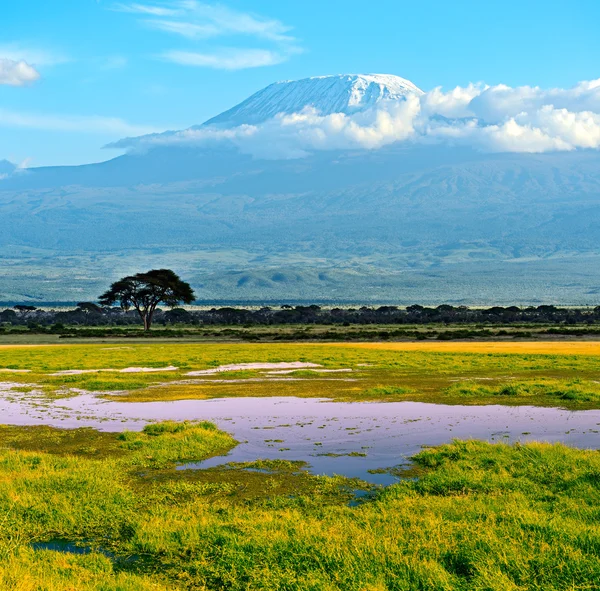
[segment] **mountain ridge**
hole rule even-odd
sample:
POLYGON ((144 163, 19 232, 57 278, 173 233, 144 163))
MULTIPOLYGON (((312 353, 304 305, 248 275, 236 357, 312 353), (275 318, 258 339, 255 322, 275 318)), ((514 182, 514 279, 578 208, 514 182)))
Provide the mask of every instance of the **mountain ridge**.
POLYGON ((351 115, 372 109, 384 101, 402 101, 412 95, 420 96, 425 93, 409 80, 390 74, 342 74, 310 77, 297 80, 278 81, 265 87, 231 108, 201 123, 182 130, 172 130, 140 136, 123 138, 106 146, 111 148, 128 149, 160 143, 175 137, 185 138, 186 134, 212 130, 226 130, 248 125, 253 126, 262 124, 278 116, 305 113, 309 108, 322 117, 335 114, 351 115))
POLYGON ((259 124, 279 114, 290 114, 300 112, 308 107, 313 107, 320 115, 328 115, 336 113, 350 114, 373 107, 382 100, 401 100, 411 94, 422 95, 423 91, 407 79, 388 74, 342 74, 310 77, 298 80, 289 80, 276 82, 258 91, 240 103, 203 123, 202 126, 214 125, 230 127, 245 124, 259 124))

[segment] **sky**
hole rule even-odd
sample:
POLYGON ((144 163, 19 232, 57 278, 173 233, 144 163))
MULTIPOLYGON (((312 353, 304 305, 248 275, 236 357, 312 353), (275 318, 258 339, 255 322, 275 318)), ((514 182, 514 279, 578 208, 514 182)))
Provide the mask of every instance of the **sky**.
POLYGON ((441 86, 444 91, 474 83, 568 89, 583 81, 600 79, 600 35, 596 32, 600 16, 598 0, 540 1, 382 0, 376 2, 328 0, 232 0, 218 3, 189 0, 140 1, 84 0, 2 0, 0 18, 0 156, 22 166, 77 164, 106 160, 122 152, 102 147, 124 138, 199 124, 274 81, 337 73, 392 73, 408 79, 427 92, 441 86))

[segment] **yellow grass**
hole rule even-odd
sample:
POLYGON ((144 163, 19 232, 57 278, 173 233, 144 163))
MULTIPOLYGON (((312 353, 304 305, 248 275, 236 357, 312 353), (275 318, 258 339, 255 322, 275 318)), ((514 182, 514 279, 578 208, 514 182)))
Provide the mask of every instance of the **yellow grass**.
POLYGON ((559 341, 521 342, 429 342, 391 343, 208 343, 132 342, 123 347, 101 343, 77 344, 73 343, 42 347, 0 346, 0 367, 15 371, 3 373, 3 380, 14 384, 12 395, 23 396, 33 388, 51 397, 69 396, 80 390, 109 393, 128 391, 127 395, 119 394, 119 401, 145 401, 247 396, 295 396, 329 398, 340 400, 406 400, 452 404, 534 404, 582 409, 600 408, 600 341, 575 342, 559 341), (201 377, 190 373, 232 364, 299 362, 319 364, 322 368, 352 370, 342 375, 301 372, 280 376, 248 370, 201 377), (164 368, 170 366, 178 369, 169 372, 121 373, 117 370, 134 367, 164 368), (56 372, 68 370, 102 370, 107 368, 114 371, 90 371, 75 375, 60 375, 56 372), (481 379, 486 379, 485 387, 475 387, 481 379))
MULTIPOLYGON (((333 347, 360 348, 395 351, 413 351, 458 353, 462 352, 469 353, 530 354, 571 355, 595 355, 600 356, 600 341, 530 341, 512 342, 476 341, 428 342, 385 342, 320 343, 292 343, 287 345, 292 347, 296 346, 305 347, 333 347)), ((64 347, 79 347, 80 343, 74 344, 57 343, 55 344, 0 344, 0 350, 10 349, 64 347)), ((186 343, 171 343, 173 344, 186 346, 186 343)), ((195 346, 206 347, 207 343, 195 346)), ((133 341, 132 345, 140 344, 133 341)), ((107 343, 100 343, 106 347, 107 343)), ((160 345, 166 345, 161 341, 160 345)))
POLYGON ((513 342, 474 342, 376 342, 354 343, 337 343, 327 345, 334 347, 344 347, 396 351, 415 351, 449 353, 463 353, 534 354, 563 355, 595 355, 600 356, 600 341, 571 342, 567 341, 514 342, 513 342))
MULTIPOLYGON (((568 341, 542 341, 504 342, 482 341, 455 341, 451 342, 400 342, 326 343, 301 343, 301 346, 313 346, 320 347, 324 346, 373 349, 397 351, 422 351, 455 353, 460 352, 476 353, 527 354, 563 354, 572 355, 587 354, 600 356, 600 341, 586 341, 582 342, 568 341)), ((1 344, 0 349, 46 348, 53 347, 77 346, 80 344, 66 345, 62 343, 55 344, 1 344)))
POLYGON ((11 349, 32 348, 50 347, 59 346, 63 346, 63 343, 57 343, 55 344, 0 344, 0 349, 11 349))

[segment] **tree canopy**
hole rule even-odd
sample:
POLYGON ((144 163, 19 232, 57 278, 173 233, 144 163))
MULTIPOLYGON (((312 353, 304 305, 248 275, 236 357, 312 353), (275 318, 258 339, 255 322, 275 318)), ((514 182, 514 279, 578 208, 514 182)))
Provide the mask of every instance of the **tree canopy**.
POLYGON ((108 291, 100 296, 99 301, 102 305, 111 306, 118 303, 122 310, 127 311, 133 308, 137 311, 144 325, 144 330, 150 330, 155 310, 160 303, 172 307, 182 304, 191 304, 195 299, 195 295, 190 285, 169 269, 159 269, 125 277, 113 283, 108 291))

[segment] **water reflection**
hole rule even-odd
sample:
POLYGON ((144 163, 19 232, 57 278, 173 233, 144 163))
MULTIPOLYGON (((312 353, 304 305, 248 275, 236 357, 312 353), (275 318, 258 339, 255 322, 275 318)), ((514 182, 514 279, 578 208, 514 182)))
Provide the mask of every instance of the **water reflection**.
POLYGON ((357 477, 379 484, 388 484, 396 480, 392 474, 368 471, 403 464, 424 445, 437 445, 459 437, 511 442, 534 440, 561 442, 581 448, 600 448, 600 410, 574 411, 550 408, 490 406, 449 406, 413 402, 381 403, 344 403, 294 397, 242 398, 135 403, 102 400, 89 393, 72 398, 45 402, 13 394, 0 399, 0 423, 32 426, 42 424, 69 428, 89 426, 104 430, 141 429, 146 422, 156 420, 210 420, 242 442, 226 456, 213 458, 186 468, 206 468, 229 462, 249 462, 260 458, 307 461, 313 473, 357 477))

